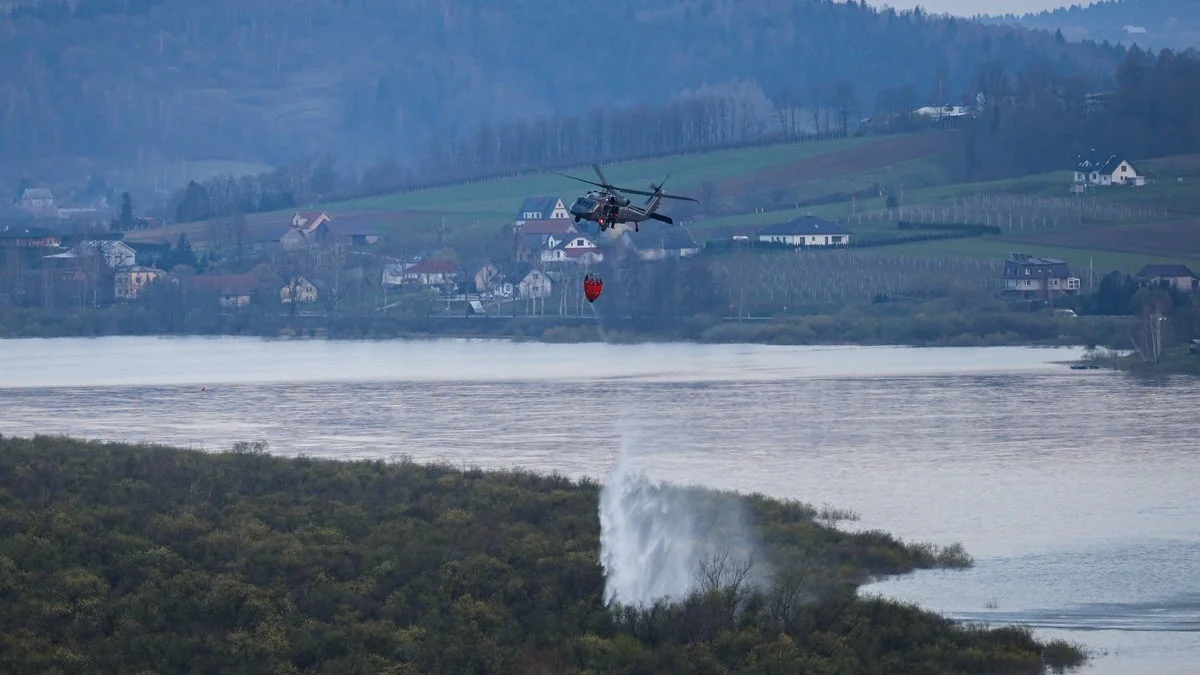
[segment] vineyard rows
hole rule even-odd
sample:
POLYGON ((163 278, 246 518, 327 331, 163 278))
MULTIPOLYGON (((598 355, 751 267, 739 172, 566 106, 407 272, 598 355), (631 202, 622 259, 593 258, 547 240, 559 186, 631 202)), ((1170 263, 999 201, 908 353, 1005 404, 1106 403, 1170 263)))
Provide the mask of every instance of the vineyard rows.
POLYGON ((1003 262, 998 260, 875 255, 868 256, 850 251, 832 251, 819 255, 734 256, 715 258, 708 264, 719 288, 725 288, 732 302, 742 302, 745 306, 766 305, 774 306, 808 302, 842 302, 868 300, 881 293, 920 296, 951 286, 970 286, 989 291, 999 290, 1002 286, 1003 262))
POLYGON ((1103 202, 1072 197, 1044 198, 1014 196, 976 195, 954 199, 932 205, 907 205, 852 214, 841 221, 846 225, 908 221, 921 224, 958 223, 1002 227, 1007 233, 1020 234, 1076 228, 1090 222, 1110 224, 1143 222, 1168 217, 1165 208, 1146 205, 1103 202))

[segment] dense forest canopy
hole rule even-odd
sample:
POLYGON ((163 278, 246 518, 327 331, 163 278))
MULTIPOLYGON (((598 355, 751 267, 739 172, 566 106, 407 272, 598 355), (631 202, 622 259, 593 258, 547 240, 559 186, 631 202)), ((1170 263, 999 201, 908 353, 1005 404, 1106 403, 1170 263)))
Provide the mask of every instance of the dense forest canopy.
MULTIPOLYGON (((812 506, 757 497, 744 500, 772 571, 770 585, 751 584, 747 566, 715 554, 699 567, 693 594, 647 607, 605 606, 599 558, 598 485, 550 476, 371 461, 353 463, 270 457, 255 443, 222 454, 45 438, 0 438, 0 671, 18 673, 385 673, 391 675, 489 673, 637 674, 666 673, 964 673, 1033 674, 1082 661, 1081 652, 1065 643, 1040 644, 1023 628, 961 628, 939 615, 894 602, 857 598, 856 587, 870 575, 971 563, 960 548, 904 544, 882 532, 845 533, 822 522, 812 506)), ((697 532, 731 504, 736 495, 691 490, 697 505, 697 532)))
POLYGON ((75 172, 167 161, 213 159, 282 164, 313 153, 336 153, 343 166, 361 167, 391 157, 410 163, 430 132, 553 114, 581 114, 594 105, 662 104, 685 92, 729 85, 758 87, 767 98, 785 87, 811 100, 830 97, 839 84, 851 87, 868 112, 879 90, 910 83, 918 104, 956 102, 969 88, 981 62, 997 59, 1015 70, 1041 60, 1094 86, 1108 85, 1119 52, 1093 44, 1065 43, 1049 33, 869 7, 864 2, 821 0, 672 0, 648 6, 634 0, 588 3, 542 0, 514 3, 450 0, 397 3, 387 0, 308 0, 304 2, 217 0, 198 4, 181 0, 83 0, 17 5, 0 20, 0 94, 0 151, 9 166, 33 174, 68 170, 67 159, 93 161, 75 172))

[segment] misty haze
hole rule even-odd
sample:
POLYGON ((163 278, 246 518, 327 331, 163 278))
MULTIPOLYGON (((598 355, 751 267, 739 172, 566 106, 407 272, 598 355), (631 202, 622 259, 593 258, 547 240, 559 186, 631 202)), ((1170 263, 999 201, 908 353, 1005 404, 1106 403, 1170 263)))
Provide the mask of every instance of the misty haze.
POLYGON ((882 2, 851 0, 528 2, 24 0, 0 3, 0 491, 0 671, 19 673, 891 673, 1149 675, 1192 673, 1200 657, 1196 411, 1200 398, 1200 16, 1193 0, 882 2))

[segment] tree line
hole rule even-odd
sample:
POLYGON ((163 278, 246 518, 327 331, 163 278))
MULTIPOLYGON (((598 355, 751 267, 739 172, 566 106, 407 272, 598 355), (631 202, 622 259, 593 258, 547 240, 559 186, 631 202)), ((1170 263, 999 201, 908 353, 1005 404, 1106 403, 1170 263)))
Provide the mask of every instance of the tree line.
MULTIPOLYGON (((722 0, 701 11, 685 0, 670 0, 651 11, 635 0, 586 5, 541 0, 497 6, 453 0, 398 4, 382 0, 311 0, 299 8, 282 0, 218 0, 200 5, 182 0, 57 0, 18 3, 0 16, 0 126, 0 150, 14 185, 21 171, 43 181, 53 174, 85 174, 102 166, 138 168, 149 177, 158 165, 215 158, 280 166, 309 155, 337 154, 342 170, 357 172, 390 159, 409 167, 512 158, 511 141, 471 145, 471 156, 457 157, 444 140, 468 129, 496 128, 512 120, 560 117, 586 122, 588 108, 627 109, 639 102, 658 107, 680 96, 707 96, 706 82, 809 93, 815 88, 832 100, 839 83, 852 83, 865 103, 898 83, 911 83, 917 102, 943 102, 968 85, 977 64, 991 58, 1018 65, 1046 59, 1098 86, 1109 80, 1120 50, 1109 45, 1059 42, 1051 33, 868 6, 866 2, 756 0, 736 6, 722 0), (567 26, 613 27, 600 50, 572 42, 567 26), (321 45, 338 45, 336 59, 321 45)), ((743 130, 706 122, 706 129, 615 132, 602 145, 622 154, 636 151, 627 145, 658 147, 670 140, 738 136, 743 130)), ((759 124, 770 124, 767 102, 759 97, 759 124)), ((563 140, 542 153, 569 153, 571 140, 563 140)))
POLYGON ((1133 160, 1200 151, 1200 52, 1163 49, 1157 55, 1133 46, 1117 68, 1115 88, 1107 92, 1091 93, 1081 79, 1059 73, 1046 64, 1014 73, 998 62, 988 63, 980 71, 976 82, 986 101, 983 112, 967 128, 960 151, 963 175, 970 180, 987 180, 1073 168, 1080 159, 1112 155, 1133 160))

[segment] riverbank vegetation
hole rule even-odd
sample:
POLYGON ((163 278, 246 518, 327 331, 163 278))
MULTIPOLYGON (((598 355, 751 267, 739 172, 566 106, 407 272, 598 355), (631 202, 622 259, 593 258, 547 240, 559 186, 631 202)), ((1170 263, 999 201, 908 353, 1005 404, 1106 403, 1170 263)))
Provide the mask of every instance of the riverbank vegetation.
MULTIPOLYGON (((757 496, 743 498, 775 573, 771 584, 751 589, 720 575, 688 597, 649 608, 604 606, 597 484, 517 471, 490 472, 402 462, 341 462, 269 457, 263 444, 240 444, 225 454, 56 438, 0 438, 0 669, 6 672, 441 673, 581 673, 738 672, 1040 673, 1049 665, 1078 665, 1085 656, 1071 644, 1037 642, 1026 629, 963 627, 912 606, 856 596, 856 587, 869 577, 934 566, 970 564, 963 551, 903 543, 882 532, 846 533, 821 522, 821 510, 757 496)), ((713 500, 732 496, 704 492, 713 500)))

